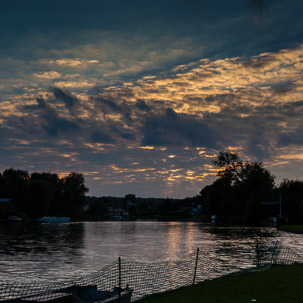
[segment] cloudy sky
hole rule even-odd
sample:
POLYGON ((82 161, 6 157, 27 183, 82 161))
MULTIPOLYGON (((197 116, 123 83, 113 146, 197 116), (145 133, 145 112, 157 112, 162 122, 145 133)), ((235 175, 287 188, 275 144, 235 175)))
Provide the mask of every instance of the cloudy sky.
POLYGON ((180 198, 197 195, 204 186, 216 179, 216 168, 210 163, 221 150, 237 152, 243 160, 260 161, 277 177, 277 185, 285 178, 303 180, 303 0, 212 0, 155 0, 151 1, 123 0, 102 1, 98 0, 0 0, 0 171, 12 167, 32 172, 49 171, 63 176, 70 172, 82 172, 92 195, 101 196, 105 195, 120 196, 131 193, 141 197, 173 197, 180 198))

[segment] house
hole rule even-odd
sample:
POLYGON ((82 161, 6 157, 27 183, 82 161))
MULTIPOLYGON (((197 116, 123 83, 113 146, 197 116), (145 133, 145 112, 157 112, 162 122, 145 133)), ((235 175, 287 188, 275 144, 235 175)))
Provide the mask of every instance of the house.
POLYGON ((15 214, 16 210, 16 208, 15 204, 12 199, 8 198, 0 198, 0 221, 7 221, 8 217, 15 214))
POLYGON ((129 216, 129 212, 118 206, 114 207, 113 206, 109 206, 108 209, 108 213, 109 217, 116 218, 120 218, 127 217, 129 216))

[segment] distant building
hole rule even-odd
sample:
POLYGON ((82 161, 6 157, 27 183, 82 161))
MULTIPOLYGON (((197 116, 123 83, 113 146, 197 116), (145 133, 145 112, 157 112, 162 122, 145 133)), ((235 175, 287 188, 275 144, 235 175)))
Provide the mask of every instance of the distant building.
POLYGON ((120 218, 127 217, 129 216, 129 212, 122 208, 118 206, 119 207, 114 207, 110 206, 112 207, 108 207, 108 215, 113 218, 120 218))
POLYGON ((16 211, 16 207, 15 204, 12 199, 8 198, 0 198, 0 221, 7 221, 8 217, 14 215, 16 211))

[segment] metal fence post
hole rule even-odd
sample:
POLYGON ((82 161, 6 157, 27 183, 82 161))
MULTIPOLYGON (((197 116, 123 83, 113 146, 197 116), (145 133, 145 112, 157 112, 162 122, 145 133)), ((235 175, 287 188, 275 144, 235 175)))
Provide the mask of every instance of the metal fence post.
POLYGON ((196 258, 194 271, 193 282, 192 284, 194 285, 195 284, 196 276, 198 262, 199 254, 199 248, 197 248, 196 258))
POLYGON ((258 268, 260 265, 260 261, 261 257, 260 252, 260 247, 259 242, 257 239, 256 248, 256 255, 257 261, 256 259, 257 265, 258 268))
POLYGON ((121 259, 119 256, 118 260, 118 264, 119 276, 119 303, 121 303, 121 284, 122 286, 121 277, 121 259))
MULTIPOLYGON (((275 244, 272 250, 271 263, 272 266, 274 259, 274 255, 278 256, 277 255, 277 252, 276 252, 278 248, 278 244, 279 242, 278 239, 275 243, 275 244)), ((275 262, 274 264, 276 264, 276 259, 275 262)))

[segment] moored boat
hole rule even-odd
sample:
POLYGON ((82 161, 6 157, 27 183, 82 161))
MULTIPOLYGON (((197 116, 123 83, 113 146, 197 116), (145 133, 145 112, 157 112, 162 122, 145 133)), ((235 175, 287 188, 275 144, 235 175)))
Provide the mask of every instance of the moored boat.
POLYGON ((23 220, 19 217, 14 215, 10 215, 12 216, 8 216, 7 220, 11 222, 19 222, 23 220))
POLYGON ((39 222, 48 223, 69 223, 70 221, 70 217, 49 217, 45 216, 41 218, 39 218, 39 222))
POLYGON ((2 303, 130 303, 133 290, 128 287, 124 288, 114 287, 113 291, 102 291, 98 290, 96 285, 89 285, 87 286, 74 286, 56 291, 52 291, 44 292, 33 295, 26 296, 10 300, 0 301, 2 303))

